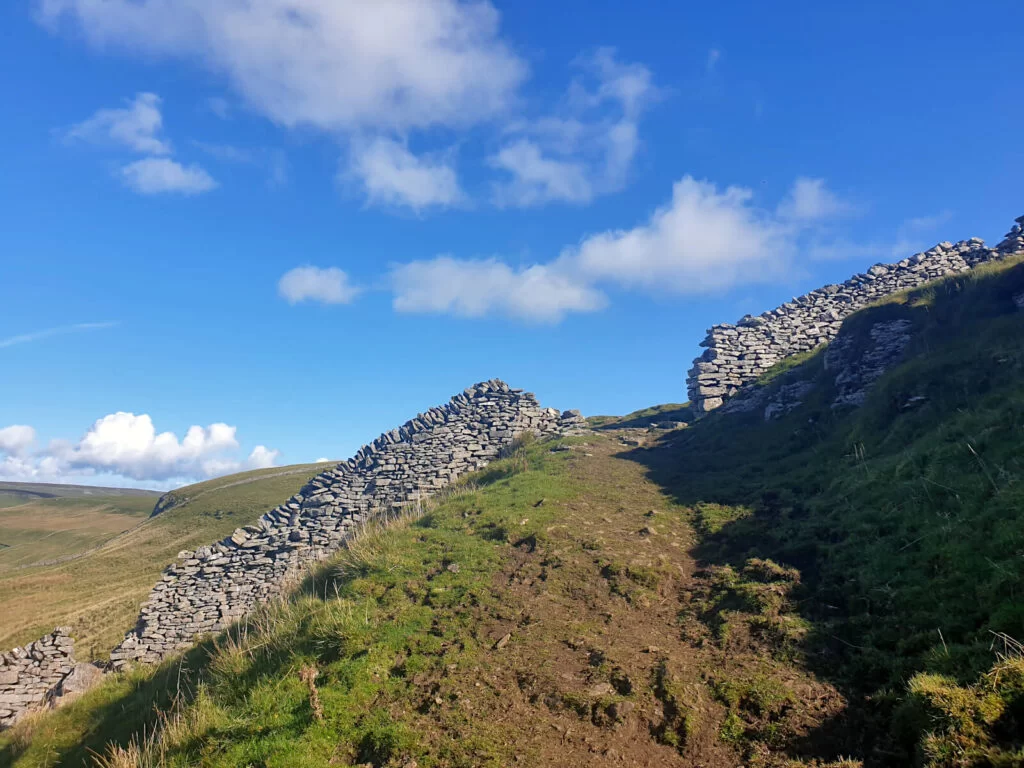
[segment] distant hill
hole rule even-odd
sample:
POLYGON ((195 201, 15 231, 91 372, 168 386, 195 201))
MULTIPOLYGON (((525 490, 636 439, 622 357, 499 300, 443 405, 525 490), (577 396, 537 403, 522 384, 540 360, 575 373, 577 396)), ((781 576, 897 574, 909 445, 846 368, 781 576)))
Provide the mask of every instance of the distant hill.
POLYGON ((5 499, 33 498, 37 499, 54 498, 90 498, 99 496, 106 497, 131 496, 153 497, 161 495, 159 491, 127 488, 115 488, 95 486, 60 484, 34 483, 0 481, 0 503, 5 499))
POLYGON ((142 601, 167 564, 173 562, 178 552, 221 538, 238 527, 255 521, 261 514, 299 490, 308 479, 333 463, 270 468, 241 473, 187 486, 163 496, 153 491, 20 483, 0 483, 0 648, 29 642, 58 625, 72 625, 81 659, 105 655, 133 624, 142 601), (169 504, 160 515, 151 518, 158 497, 169 504))

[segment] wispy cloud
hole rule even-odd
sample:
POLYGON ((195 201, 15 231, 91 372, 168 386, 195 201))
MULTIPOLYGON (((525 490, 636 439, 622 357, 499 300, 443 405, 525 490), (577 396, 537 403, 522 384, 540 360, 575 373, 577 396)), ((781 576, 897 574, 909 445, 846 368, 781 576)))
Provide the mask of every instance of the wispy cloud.
POLYGON ((41 340, 55 336, 86 331, 106 329, 114 327, 118 324, 114 322, 101 322, 99 323, 81 323, 72 325, 57 327, 0 339, 0 349, 41 340))

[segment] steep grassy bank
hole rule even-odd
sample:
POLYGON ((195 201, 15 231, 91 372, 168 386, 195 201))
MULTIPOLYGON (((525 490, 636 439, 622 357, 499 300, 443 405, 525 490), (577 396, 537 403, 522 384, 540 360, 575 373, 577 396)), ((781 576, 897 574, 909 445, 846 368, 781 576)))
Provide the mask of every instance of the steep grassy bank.
POLYGON ((0 550, 0 648, 30 642, 59 625, 72 625, 78 659, 101 658, 132 628, 140 605, 166 565, 173 561, 179 551, 217 540, 287 498, 326 465, 306 465, 251 472, 210 481, 176 491, 181 504, 147 521, 157 497, 121 496, 96 502, 78 498, 41 500, 0 510, 0 533, 22 545, 0 550))
MULTIPOLYGON (((799 572, 801 585, 795 594, 801 618, 809 622, 799 645, 808 653, 808 664, 846 693, 852 706, 834 726, 835 744, 875 765, 1020 765, 1024 760, 1021 737, 1024 727, 1023 668, 1010 638, 1024 638, 1024 321, 1012 297, 1024 291, 1024 266, 1011 262, 930 285, 854 315, 845 325, 866 347, 870 326, 882 320, 908 319, 915 331, 907 362, 883 377, 860 410, 835 412, 830 408, 835 372, 824 371, 821 352, 778 376, 773 386, 809 379, 817 385, 803 406, 778 421, 765 423, 762 414, 716 415, 664 440, 660 450, 634 452, 631 457, 649 467, 652 478, 692 510, 705 538, 697 553, 703 562, 734 572, 755 558, 770 558, 799 572), (993 668, 997 650, 1007 652, 1011 660, 993 668)), ((741 604, 741 610, 719 616, 722 622, 744 623, 757 614, 741 604)), ((735 598, 735 583, 726 583, 709 599, 735 598)))

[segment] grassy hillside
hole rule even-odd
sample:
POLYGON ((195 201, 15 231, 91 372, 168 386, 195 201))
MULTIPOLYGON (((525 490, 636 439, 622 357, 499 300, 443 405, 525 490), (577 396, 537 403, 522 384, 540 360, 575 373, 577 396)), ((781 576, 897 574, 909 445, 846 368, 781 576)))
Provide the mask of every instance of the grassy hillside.
POLYGON ((148 516, 157 496, 118 496, 110 497, 98 495, 90 498, 8 497, 8 503, 0 505, 0 575, 11 570, 81 553, 99 545, 137 524, 148 516))
POLYGON ((873 323, 904 318, 915 328, 907 362, 884 375, 860 410, 832 410, 834 371, 825 371, 821 350, 771 373, 767 387, 812 380, 816 386, 800 407, 774 422, 760 414, 713 414, 682 429, 649 433, 646 424, 685 409, 672 405, 629 415, 582 439, 527 445, 440 500, 423 517, 369 532, 282 603, 165 666, 115 677, 67 708, 24 724, 0 739, 0 766, 79 766, 97 752, 97 766, 508 766, 619 765, 790 768, 1024 766, 1024 582, 1024 316, 1012 299, 1024 290, 1024 264, 1006 263, 908 292, 851 317, 844 326, 865 347, 873 323))
POLYGON ((184 502, 156 517, 147 520, 157 498, 154 494, 45 499, 0 509, 0 541, 10 546, 0 549, 0 648, 30 642, 60 624, 73 626, 78 658, 103 657, 134 624, 139 606, 164 569, 181 550, 211 542, 258 518, 262 513, 295 493, 308 479, 329 465, 302 465, 243 473, 187 487, 174 492, 184 502))
POLYGON ((153 491, 29 483, 0 482, 0 573, 35 563, 73 555, 97 546, 134 525, 151 510, 159 494, 153 491))
POLYGON ((855 315, 843 327, 865 343, 873 323, 902 318, 912 321, 915 333, 907 362, 883 377, 861 410, 837 413, 830 409, 834 373, 823 370, 822 352, 778 375, 773 385, 813 379, 818 387, 802 407, 777 422, 765 423, 761 413, 711 416, 657 450, 632 454, 679 503, 691 508, 704 539, 697 556, 723 575, 723 585, 708 596, 725 636, 747 632, 790 633, 757 617, 733 582, 746 562, 769 558, 800 571, 799 614, 807 623, 798 642, 809 666, 847 695, 850 705, 832 729, 837 748, 864 756, 871 765, 1024 765, 1024 671, 1013 639, 1024 639, 1024 317, 1012 300, 1024 290, 1024 265, 1011 261, 905 293, 855 315), (993 668, 998 651, 1018 660, 993 668), (933 731, 932 741, 921 741, 922 729, 933 731))
POLYGON ((689 551, 695 543, 686 514, 646 478, 643 466, 616 456, 621 444, 610 435, 529 446, 472 478, 418 520, 404 520, 365 536, 299 589, 293 601, 270 608, 234 633, 161 668, 115 679, 69 707, 17 729, 0 742, 0 759, 19 766, 79 765, 91 750, 107 754, 108 765, 231 766, 508 766, 622 765, 734 767, 742 762, 742 735, 719 736, 723 725, 748 717, 752 727, 799 752, 812 727, 843 704, 835 690, 791 664, 763 656, 755 646, 726 655, 710 641, 710 631, 684 623, 699 583, 689 551), (167 708, 177 694, 178 703, 163 720, 152 715, 154 704, 167 708), (155 731, 160 738, 131 740, 132 736, 155 731))

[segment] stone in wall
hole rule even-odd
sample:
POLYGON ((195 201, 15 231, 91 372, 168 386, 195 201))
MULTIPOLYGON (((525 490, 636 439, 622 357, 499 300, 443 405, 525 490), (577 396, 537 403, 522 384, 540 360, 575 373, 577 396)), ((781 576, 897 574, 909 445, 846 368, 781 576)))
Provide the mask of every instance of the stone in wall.
POLYGON ((367 519, 425 499, 465 474, 481 468, 494 459, 522 433, 549 436, 580 433, 587 425, 578 411, 560 412, 539 407, 535 396, 494 379, 466 389, 442 406, 430 409, 360 449, 354 457, 313 478, 297 495, 218 543, 180 554, 179 561, 168 568, 142 608, 136 627, 110 655, 115 669, 136 662, 156 662, 192 644, 197 636, 221 631, 262 603, 282 594, 290 583, 310 565, 335 553, 349 534, 367 519))
POLYGON ((932 280, 969 270, 978 265, 1024 251, 1024 219, 1023 215, 996 249, 988 249, 978 237, 954 244, 946 242, 894 264, 876 264, 865 273, 856 275, 840 285, 825 286, 755 317, 747 315, 736 324, 721 324, 712 326, 701 346, 708 348, 694 362, 687 379, 688 395, 696 413, 703 414, 721 407, 724 402, 784 358, 819 347, 835 338, 844 319, 854 312, 890 294, 915 287, 932 280))
POLYGON ((69 627, 57 627, 53 632, 25 646, 0 655, 0 729, 11 726, 26 713, 43 707, 75 666, 73 655, 73 643, 69 627))

